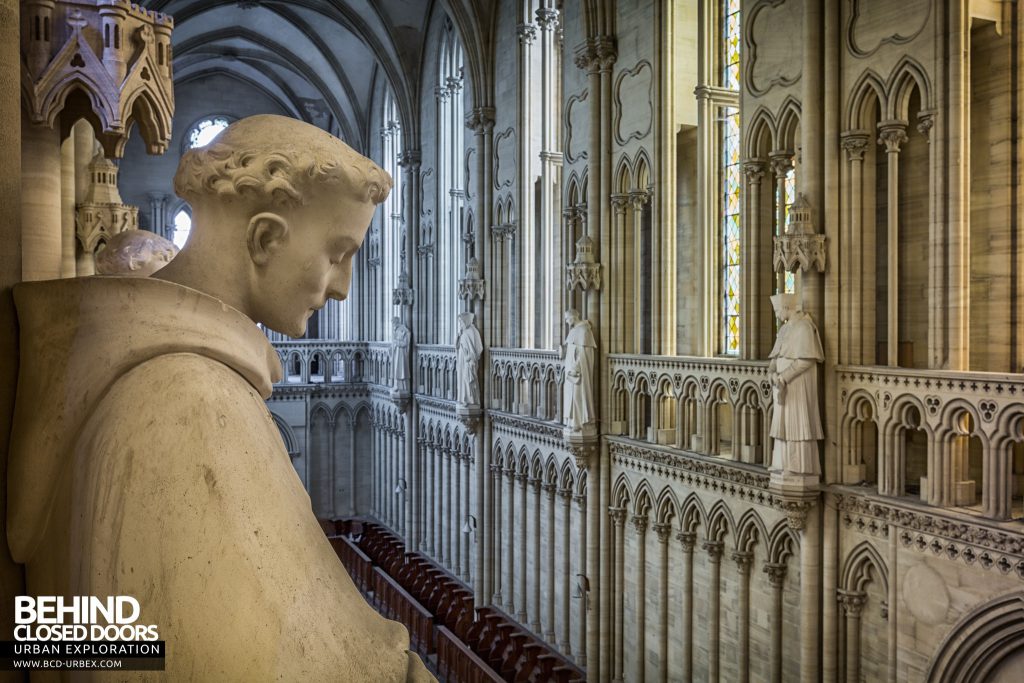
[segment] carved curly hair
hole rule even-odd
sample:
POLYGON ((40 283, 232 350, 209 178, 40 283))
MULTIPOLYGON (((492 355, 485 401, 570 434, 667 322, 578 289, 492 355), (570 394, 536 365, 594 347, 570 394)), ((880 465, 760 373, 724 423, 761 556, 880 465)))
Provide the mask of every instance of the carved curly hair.
POLYGON ((205 147, 188 151, 182 158, 174 179, 174 189, 179 196, 193 204, 204 198, 214 196, 226 200, 240 199, 258 208, 292 208, 305 204, 313 193, 322 197, 346 191, 359 200, 379 204, 386 199, 392 187, 392 180, 389 174, 372 161, 352 149, 339 139, 316 127, 296 119, 272 115, 257 115, 234 122, 205 147))

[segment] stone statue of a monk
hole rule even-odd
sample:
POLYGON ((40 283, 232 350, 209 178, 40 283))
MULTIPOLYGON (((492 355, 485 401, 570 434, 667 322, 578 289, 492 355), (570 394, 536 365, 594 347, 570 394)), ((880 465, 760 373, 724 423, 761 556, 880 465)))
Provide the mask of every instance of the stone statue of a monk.
MULTIPOLYGON (((352 262, 376 207, 388 194, 392 181, 384 171, 324 131, 294 119, 258 115, 235 122, 206 147, 185 153, 175 178, 175 190, 194 208, 194 231, 182 252, 152 278, 95 277, 21 284, 16 289, 22 352, 9 470, 9 542, 14 559, 25 564, 29 595, 135 596, 141 606, 140 624, 155 624, 167 646, 166 672, 117 672, 117 681, 431 681, 420 659, 410 653, 407 629, 378 615, 361 596, 325 538, 264 401, 282 372, 278 357, 255 323, 296 337, 303 334, 308 318, 328 300, 347 297, 352 262)), ((113 680, 100 673, 81 672, 76 680, 113 680)))
POLYGON ((823 438, 818 399, 816 364, 824 360, 820 338, 810 315, 800 310, 798 295, 784 292, 770 297, 777 316, 783 324, 778 331, 776 342, 770 354, 769 374, 773 387, 774 409, 770 429, 774 442, 771 470, 797 474, 820 475, 817 441, 823 438))
POLYGON ((178 252, 178 248, 169 240, 148 230, 133 229, 120 232, 111 237, 104 248, 95 255, 96 273, 100 275, 116 275, 140 277, 147 277, 170 262, 178 252))
POLYGON ((405 394, 409 393, 409 383, 410 367, 409 352, 411 340, 411 334, 409 329, 402 321, 400 317, 393 317, 393 337, 391 349, 393 380, 392 389, 394 393, 405 394))
POLYGON ((483 350, 483 345, 480 333, 474 325, 474 314, 470 312, 465 312, 459 315, 459 332, 456 345, 457 395, 457 402, 467 407, 480 407, 480 394, 478 374, 479 360, 483 350))
POLYGON ((569 328, 565 341, 563 399, 563 423, 568 433, 579 435, 594 431, 596 420, 593 389, 593 375, 596 357, 596 342, 590 322, 582 319, 575 309, 569 309, 565 314, 565 321, 569 328))

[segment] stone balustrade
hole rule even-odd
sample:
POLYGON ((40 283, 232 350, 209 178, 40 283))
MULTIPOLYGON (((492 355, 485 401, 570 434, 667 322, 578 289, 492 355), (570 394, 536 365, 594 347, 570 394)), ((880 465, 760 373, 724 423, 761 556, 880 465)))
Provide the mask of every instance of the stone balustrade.
POLYGON ((772 393, 767 371, 768 361, 745 361, 731 359, 614 354, 608 356, 610 396, 607 433, 753 464, 767 464, 772 393))
POLYGON ((416 349, 416 360, 415 365, 417 393, 437 398, 452 400, 456 399, 456 352, 454 346, 442 345, 419 345, 416 349))
POLYGON ((357 342, 322 340, 299 340, 284 342, 272 342, 282 364, 284 371, 280 384, 317 384, 366 383, 387 386, 391 384, 390 352, 391 344, 386 342, 357 342))
POLYGON ((557 351, 523 349, 493 348, 489 350, 491 381, 490 410, 532 417, 543 420, 560 422, 562 417, 561 399, 563 378, 562 359, 557 351))
POLYGON ((894 496, 919 496, 924 503, 941 506, 980 506, 982 514, 993 519, 1008 519, 1021 512, 1024 489, 1024 376, 998 373, 906 369, 890 367, 840 367, 836 369, 842 483, 876 483, 879 494, 894 496))

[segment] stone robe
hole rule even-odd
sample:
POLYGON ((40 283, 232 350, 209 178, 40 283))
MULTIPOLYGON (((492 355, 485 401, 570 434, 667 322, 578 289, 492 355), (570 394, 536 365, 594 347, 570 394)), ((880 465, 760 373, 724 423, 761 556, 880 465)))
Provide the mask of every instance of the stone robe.
POLYGON ((392 355, 393 383, 393 390, 400 392, 409 392, 409 359, 410 331, 404 324, 398 324, 394 331, 394 338, 391 351, 392 355))
MULTIPOLYGON (((10 455, 8 538, 14 559, 25 564, 28 595, 131 595, 141 603, 140 624, 155 624, 167 647, 166 672, 75 672, 73 680, 132 681, 381 681, 432 680, 416 655, 410 655, 407 629, 380 616, 364 601, 326 539, 264 401, 282 372, 275 351, 250 319, 211 296, 161 280, 98 277, 22 284, 14 289, 21 330, 21 365, 10 455)), ((71 673, 37 672, 32 680, 69 680, 71 673)))
POLYGON ((580 431, 584 425, 596 422, 593 388, 593 375, 596 353, 596 342, 589 321, 580 321, 574 325, 566 337, 564 367, 565 373, 563 389, 563 424, 572 431, 580 431))
POLYGON ((817 441, 824 437, 820 417, 818 394, 816 364, 824 360, 819 335, 809 315, 799 310, 779 329, 776 342, 770 354, 769 372, 777 373, 787 383, 782 399, 777 386, 774 391, 774 409, 769 433, 775 439, 771 469, 804 474, 820 474, 817 441))
POLYGON ((470 324, 465 326, 459 335, 457 343, 457 399, 459 403, 468 406, 480 406, 480 399, 478 372, 478 364, 483 348, 481 336, 475 325, 470 324))

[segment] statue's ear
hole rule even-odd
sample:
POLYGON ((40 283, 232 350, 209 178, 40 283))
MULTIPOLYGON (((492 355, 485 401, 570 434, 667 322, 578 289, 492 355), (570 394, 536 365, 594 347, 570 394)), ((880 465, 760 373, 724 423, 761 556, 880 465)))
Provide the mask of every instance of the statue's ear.
POLYGON ((247 244, 250 255, 254 263, 261 266, 266 264, 270 257, 287 242, 289 229, 286 221, 280 214, 269 212, 263 212, 253 216, 250 220, 247 229, 247 244))

